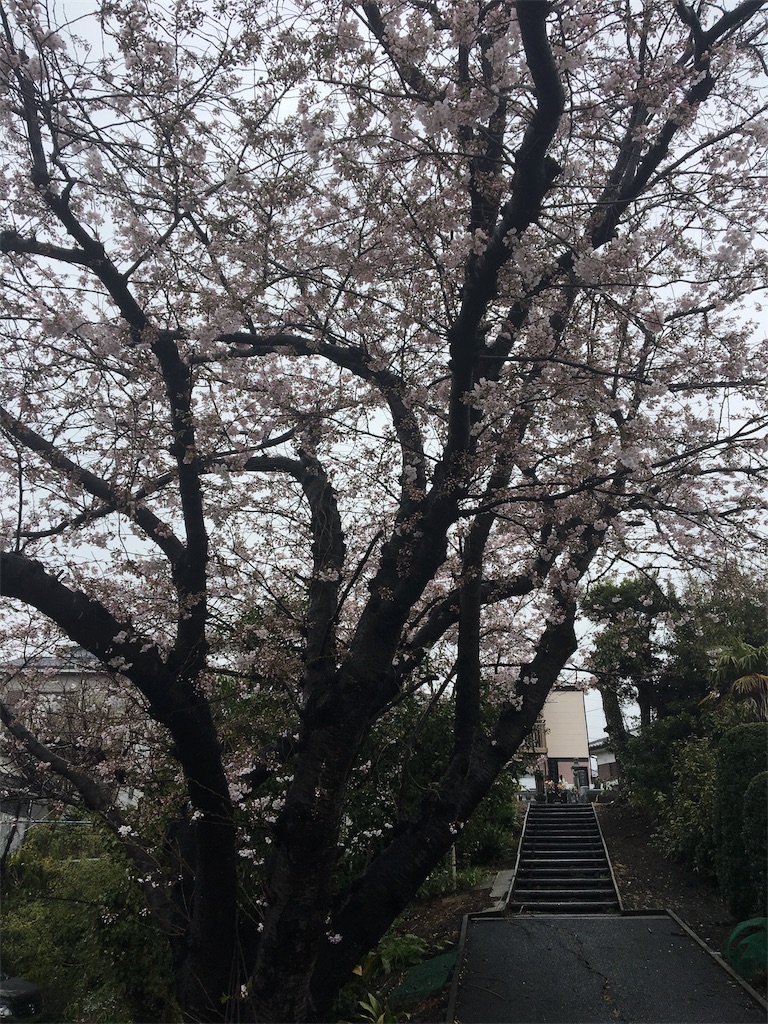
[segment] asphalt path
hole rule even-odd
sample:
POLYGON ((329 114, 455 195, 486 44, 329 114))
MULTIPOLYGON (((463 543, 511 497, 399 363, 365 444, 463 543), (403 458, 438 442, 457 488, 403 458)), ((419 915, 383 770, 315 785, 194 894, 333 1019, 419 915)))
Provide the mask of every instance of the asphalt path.
POLYGON ((465 922, 458 967, 454 977, 448 1020, 462 1024, 724 1024, 767 1024, 766 1007, 672 914, 651 913, 619 915, 553 915, 521 914, 515 916, 471 915, 465 922))

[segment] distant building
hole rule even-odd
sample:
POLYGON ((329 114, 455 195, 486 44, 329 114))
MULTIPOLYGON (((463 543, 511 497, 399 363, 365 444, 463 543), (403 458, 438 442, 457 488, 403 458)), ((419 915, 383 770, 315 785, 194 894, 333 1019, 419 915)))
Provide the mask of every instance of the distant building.
POLYGON ((546 726, 546 765, 545 778, 581 786, 590 784, 590 757, 586 714, 583 691, 575 688, 559 688, 551 691, 545 703, 542 715, 546 726))
MULTIPOLYGON (((0 697, 50 750, 97 777, 102 763, 125 747, 140 748, 127 725, 131 712, 130 705, 115 685, 114 678, 92 655, 79 648, 67 648, 58 653, 4 665, 0 674, 0 697), (110 748, 93 747, 93 737, 101 737, 110 748)), ((46 765, 15 744, 7 733, 0 729, 0 857, 18 848, 30 824, 48 819, 52 803, 67 795, 69 784, 49 772, 46 765)), ((138 790, 113 782, 113 792, 123 806, 133 804, 140 795, 138 790)))
MULTIPOLYGON (((551 691, 546 701, 539 720, 531 734, 527 745, 529 750, 538 755, 537 769, 542 772, 544 779, 573 785, 577 787, 592 784, 592 776, 590 765, 590 746, 588 741, 586 711, 583 691, 574 687, 559 687, 551 691)), ((521 785, 525 788, 535 788, 535 780, 532 775, 521 778, 521 785)))
MULTIPOLYGON (((597 778, 607 781, 620 779, 621 775, 615 753, 612 748, 612 742, 609 736, 603 736, 590 743, 589 747, 591 756, 597 762, 597 778)), ((633 736, 638 734, 640 728, 634 727, 628 730, 628 735, 633 736)))

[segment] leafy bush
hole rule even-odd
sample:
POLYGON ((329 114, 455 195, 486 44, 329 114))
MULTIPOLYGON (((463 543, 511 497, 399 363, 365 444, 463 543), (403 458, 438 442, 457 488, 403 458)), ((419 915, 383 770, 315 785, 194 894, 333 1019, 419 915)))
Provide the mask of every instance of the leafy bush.
POLYGON ((655 819, 658 815, 659 806, 673 791, 675 779, 672 757, 676 745, 689 739, 696 728, 692 717, 688 712, 655 721, 644 727, 639 736, 628 737, 622 759, 622 790, 631 802, 655 819))
POLYGON ((716 744, 710 737, 702 736, 675 746, 671 752, 673 782, 671 795, 659 805, 656 838, 663 851, 673 859, 682 862, 704 877, 715 877, 715 849, 712 825, 716 795, 716 744))
POLYGON ((386 1002, 379 1002, 390 992, 402 972, 435 954, 425 939, 410 933, 399 933, 395 924, 353 972, 353 976, 341 991, 336 1002, 336 1013, 344 1018, 341 1024, 350 1016, 355 1021, 368 1021, 372 1024, 394 1024, 408 1019, 408 1014, 396 1014, 386 1002), (371 993, 371 988, 377 988, 379 999, 371 993))
MULTIPOLYGON (((707 878, 717 879, 716 854, 717 843, 713 827, 718 799, 718 743, 729 731, 745 723, 749 711, 743 706, 731 704, 697 712, 675 716, 652 723, 628 742, 625 756, 626 778, 623 790, 630 800, 656 823, 656 841, 667 855, 707 878)), ((742 794, 749 780, 741 779, 736 787, 742 794)))
POLYGON ((470 819, 456 848, 463 864, 484 865, 491 866, 508 860, 511 855, 514 841, 512 824, 503 824, 489 820, 487 808, 482 808, 477 818, 470 819))
POLYGON ((755 895, 755 910, 762 915, 768 913, 768 771, 764 771, 755 776, 749 785, 744 796, 742 836, 745 850, 750 866, 750 873, 755 895))
POLYGON ((71 822, 35 826, 21 850, 10 857, 3 893, 3 968, 38 983, 44 991, 48 1013, 56 1021, 107 1020, 114 1022, 178 1020, 180 1015, 174 1001, 168 944, 145 913, 142 895, 129 875, 129 866, 96 829, 71 822))
POLYGON ((421 962, 429 954, 429 945, 425 939, 410 933, 400 934, 391 930, 382 939, 375 949, 369 953, 364 962, 354 973, 368 981, 386 977, 421 962))
POLYGON ((746 918, 755 908, 755 893, 752 885, 750 860, 745 847, 742 832, 745 793, 753 778, 766 770, 768 743, 768 723, 749 723, 729 730, 719 742, 717 752, 716 784, 717 788, 714 819, 715 859, 718 882, 721 893, 737 921, 746 918))
POLYGON ((481 867, 464 868, 458 871, 454 880, 447 866, 441 865, 431 873, 419 889, 416 899, 424 903, 457 892, 467 891, 478 886, 488 872, 481 867))
POLYGON ((401 1024, 410 1020, 410 1014, 393 1011, 386 1002, 382 1004, 373 994, 368 993, 366 998, 358 1002, 360 1010, 353 1020, 362 1024, 401 1024))

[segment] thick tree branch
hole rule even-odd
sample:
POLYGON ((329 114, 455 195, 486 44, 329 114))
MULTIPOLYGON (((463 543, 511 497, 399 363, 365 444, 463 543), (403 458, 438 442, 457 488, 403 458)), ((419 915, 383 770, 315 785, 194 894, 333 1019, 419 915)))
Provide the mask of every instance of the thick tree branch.
POLYGON ((85 807, 97 814, 119 841, 136 868, 147 904, 163 930, 170 935, 175 933, 173 908, 164 895, 164 889, 160 884, 157 862, 139 842, 105 786, 39 741, 21 722, 7 703, 0 701, 0 720, 17 742, 23 745, 30 755, 48 770, 71 785, 78 793, 85 807))
POLYGON ((192 410, 193 372, 181 357, 176 341, 167 334, 157 336, 152 345, 160 365, 171 417, 173 440, 171 452, 177 464, 179 495, 186 533, 186 546, 177 567, 180 613, 177 622, 177 656, 190 680, 195 679, 204 668, 207 655, 206 625, 207 621, 207 567, 209 551, 201 482, 202 467, 196 441, 195 417, 192 410))
POLYGON ((184 715, 189 707, 174 684, 156 646, 136 632, 130 622, 116 618, 100 603, 80 591, 68 587, 36 561, 22 554, 2 552, 0 556, 0 595, 19 600, 35 608, 60 627, 65 634, 111 669, 129 678, 149 702, 151 712, 157 721, 170 726, 175 717, 184 715))
POLYGON ((336 635, 335 626, 339 608, 339 593, 345 557, 344 536, 335 493, 318 459, 306 451, 301 451, 299 460, 276 456, 255 456, 246 462, 244 468, 248 471, 275 472, 285 473, 296 479, 302 487, 311 512, 312 551, 313 565, 305 617, 306 632, 305 645, 305 697, 309 700, 318 688, 324 688, 336 673, 336 635))
MULTIPOLYGON (((591 237, 592 248, 597 249, 615 237, 617 227, 622 216, 634 200, 638 198, 669 152, 672 141, 682 128, 681 122, 672 118, 668 119, 659 132, 655 141, 641 158, 638 143, 632 139, 635 129, 645 118, 645 109, 640 105, 636 105, 618 161, 607 187, 596 204, 591 237)), ((686 92, 683 102, 692 112, 707 99, 717 83, 709 69, 709 50, 735 28, 745 24, 763 5, 762 0, 749 0, 724 15, 707 32, 703 32, 693 9, 680 0, 675 1, 677 12, 692 29, 693 46, 681 56, 682 63, 694 56, 694 65, 699 72, 698 79, 686 92)))
POLYGON ((376 386, 387 403, 400 445, 404 467, 409 467, 408 487, 404 488, 399 519, 406 519, 414 505, 407 495, 413 491, 423 491, 426 487, 426 462, 422 437, 417 418, 405 399, 408 389, 404 381, 390 370, 372 367, 368 356, 362 348, 337 344, 324 340, 317 341, 289 332, 259 338, 245 333, 222 334, 217 340, 230 348, 233 358, 252 358, 277 353, 299 357, 319 356, 363 380, 376 386))
POLYGON ((422 71, 412 62, 405 59, 393 51, 387 27, 381 12, 380 4, 373 2, 363 2, 361 6, 363 14, 362 20, 370 30, 395 68, 403 83, 407 88, 411 96, 427 102, 432 102, 439 98, 434 88, 422 71))
MULTIPOLYGON (((0 425, 29 450, 37 453, 53 468, 59 471, 69 480, 103 502, 106 507, 98 512, 103 515, 115 510, 128 516, 167 556, 173 569, 177 568, 184 553, 184 547, 167 525, 148 509, 139 505, 137 496, 120 492, 102 478, 83 468, 61 453, 55 445, 24 424, 4 408, 0 407, 0 425)), ((88 521, 88 514, 82 517, 83 521, 88 521)))

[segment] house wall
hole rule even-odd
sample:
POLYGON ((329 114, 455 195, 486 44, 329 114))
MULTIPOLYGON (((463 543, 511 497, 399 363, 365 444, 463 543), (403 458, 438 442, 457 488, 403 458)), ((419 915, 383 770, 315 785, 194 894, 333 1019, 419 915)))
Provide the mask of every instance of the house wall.
MULTIPOLYGON (((105 744, 112 738, 114 744, 109 750, 119 757, 123 751, 138 759, 145 746, 141 739, 135 737, 130 728, 131 706, 112 676, 107 673, 92 656, 79 649, 67 652, 67 657, 45 656, 28 663, 11 663, 0 667, 0 698, 15 708, 21 704, 20 719, 57 752, 70 758, 69 745, 76 749, 82 736, 103 736, 105 744)), ((51 794, 61 788, 61 780, 57 779, 52 790, 48 785, 49 777, 45 771, 37 771, 31 758, 18 763, 7 735, 0 731, 0 854, 10 843, 13 850, 19 844, 29 823, 45 819, 49 810, 51 794)), ((120 807, 134 806, 141 795, 140 791, 113 783, 111 794, 120 807)))
POLYGON ((592 752, 597 762, 597 774, 600 779, 609 780, 618 778, 619 774, 615 754, 611 751, 606 749, 603 749, 592 752))
POLYGON ((29 826, 34 822, 44 821, 48 813, 48 804, 44 801, 20 796, 0 798, 0 857, 4 857, 16 851, 22 844, 29 826))
MULTIPOLYGON (((538 765, 545 778, 559 781, 561 775, 565 783, 578 784, 572 767, 576 763, 587 772, 586 784, 591 784, 593 777, 591 766, 584 695, 582 690, 572 689, 552 690, 546 701, 541 716, 544 725, 543 748, 538 765)), ((535 776, 528 775, 521 778, 521 787, 525 789, 535 789, 535 776)))
POLYGON ((544 706, 543 715, 546 726, 547 764, 546 777, 558 780, 561 776, 565 783, 576 783, 573 767, 575 762, 587 772, 587 784, 591 782, 589 747, 586 715, 583 691, 575 689, 560 689, 551 691, 544 706))

